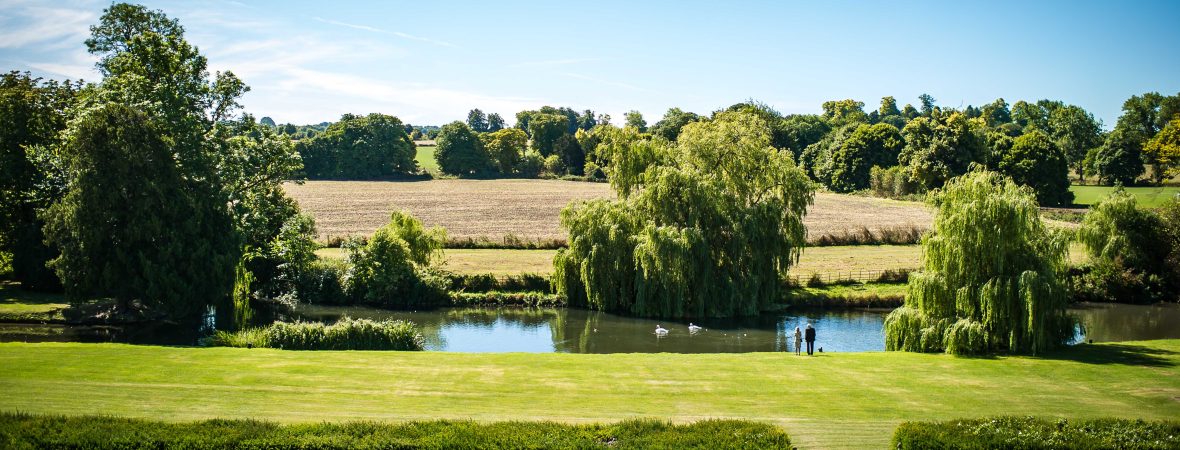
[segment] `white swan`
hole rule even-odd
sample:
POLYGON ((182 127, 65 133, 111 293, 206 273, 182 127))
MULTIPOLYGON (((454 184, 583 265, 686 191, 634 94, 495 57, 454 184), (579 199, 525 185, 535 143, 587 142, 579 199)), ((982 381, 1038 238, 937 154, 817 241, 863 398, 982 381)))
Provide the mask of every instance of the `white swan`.
POLYGON ((655 334, 660 335, 666 335, 669 331, 668 329, 664 329, 661 325, 657 325, 656 329, 655 330, 655 334))
POLYGON ((695 333, 701 331, 703 328, 692 323, 690 323, 688 327, 689 332, 691 333, 695 333))

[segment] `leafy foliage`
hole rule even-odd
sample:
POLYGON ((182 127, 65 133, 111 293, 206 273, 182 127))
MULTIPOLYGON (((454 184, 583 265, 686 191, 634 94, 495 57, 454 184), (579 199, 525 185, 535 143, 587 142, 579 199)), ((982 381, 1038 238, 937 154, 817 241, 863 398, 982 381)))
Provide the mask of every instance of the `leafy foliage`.
POLYGON ((175 423, 123 418, 36 416, 6 413, 0 416, 0 442, 6 442, 15 450, 46 448, 141 449, 178 449, 231 448, 247 450, 282 448, 296 450, 419 448, 513 449, 526 448, 609 448, 620 449, 683 448, 733 449, 756 448, 791 448, 790 438, 780 429, 770 424, 732 420, 707 420, 680 425, 649 419, 634 419, 611 424, 570 425, 553 422, 511 422, 479 423, 468 421, 407 422, 398 424, 362 422, 286 425, 250 420, 213 420, 201 422, 175 423))
POLYGON ((173 158, 173 147, 147 115, 124 105, 111 104, 89 111, 73 125, 63 155, 72 180, 66 195, 45 212, 47 240, 59 248, 62 254, 51 262, 70 296, 76 298, 86 295, 108 296, 124 302, 135 300, 178 317, 201 312, 211 301, 227 296, 232 286, 238 246, 227 209, 193 186, 196 182, 185 178, 173 158))
POLYGON ((862 190, 870 187, 870 172, 872 167, 890 167, 897 164, 899 154, 905 143, 898 129, 889 124, 877 124, 873 125, 861 124, 837 147, 830 151, 830 174, 826 184, 836 192, 846 192, 862 190))
POLYGON ((1172 421, 1156 422, 1122 419, 1052 420, 1029 417, 1000 417, 987 419, 956 420, 945 422, 907 422, 900 424, 894 433, 891 447, 904 450, 937 448, 945 449, 1024 448, 1083 449, 1165 449, 1180 446, 1180 423, 1172 421))
POLYGON ((416 150, 402 122, 396 117, 375 113, 364 116, 345 114, 340 121, 331 124, 321 133, 310 139, 301 140, 296 147, 303 160, 307 176, 314 179, 327 178, 367 179, 412 173, 419 169, 414 159, 416 150))
POLYGON ((453 175, 469 175, 479 173, 489 168, 489 158, 478 135, 464 123, 456 121, 443 126, 436 140, 438 146, 435 152, 435 157, 442 172, 453 175))
MULTIPOLYGON (((1176 255, 1175 236, 1169 236, 1169 229, 1174 232, 1175 218, 1169 215, 1167 222, 1156 212, 1138 207, 1135 197, 1119 189, 1106 199, 1093 206, 1084 218, 1077 232, 1077 239, 1085 245, 1091 257, 1092 270, 1083 277, 1082 295, 1098 300, 1147 303, 1174 298, 1175 293, 1180 291, 1180 274, 1171 260, 1176 255)), ((1167 211, 1176 212, 1174 202, 1167 211)))
POLYGON ((423 350, 424 339, 412 322, 402 321, 374 321, 366 319, 352 319, 346 317, 332 324, 326 324, 318 322, 277 322, 260 329, 250 329, 238 332, 218 331, 207 339, 204 344, 213 346, 273 348, 292 350, 423 350))
POLYGON ((601 200, 568 206, 562 213, 562 225, 570 231, 570 247, 555 257, 555 284, 559 293, 567 296, 572 304, 644 316, 683 317, 721 317, 754 314, 779 296, 780 276, 796 258, 806 236, 801 220, 813 198, 813 188, 788 155, 770 146, 769 126, 758 115, 741 112, 720 113, 710 121, 686 125, 675 145, 658 150, 643 142, 611 158, 612 183, 621 199, 616 201, 601 200), (630 162, 622 154, 641 155, 641 163, 630 162))
POLYGON ((1003 153, 997 167, 999 172, 1012 178, 1016 183, 1032 187, 1035 191, 1039 204, 1047 206, 1067 206, 1072 203, 1074 195, 1069 189, 1070 185, 1068 177, 1068 161, 1065 154, 1047 134, 1038 130, 1034 130, 1013 140, 1011 147, 1008 151, 1003 153))
POLYGON ((1068 296, 1062 281, 1066 266, 1067 241, 1065 236, 1048 230, 1041 221, 1033 192, 994 172, 976 170, 948 183, 944 189, 933 194, 930 201, 937 209, 933 229, 923 240, 923 271, 910 275, 906 304, 888 315, 885 320, 886 350, 930 352, 945 351, 954 354, 978 354, 1004 350, 1015 353, 1038 353, 1063 345, 1073 334, 1073 324, 1065 312, 1068 296))
POLYGON ((43 243, 42 222, 35 212, 61 196, 61 188, 50 180, 50 176, 30 159, 31 152, 50 153, 45 149, 57 145, 59 133, 65 128, 70 109, 76 98, 78 86, 69 82, 46 81, 32 77, 27 73, 11 72, 0 76, 0 251, 12 254, 10 262, 13 278, 27 288, 52 289, 60 286, 56 276, 45 264, 56 255, 56 251, 43 243))
POLYGON ((485 150, 496 169, 503 174, 511 174, 521 170, 521 164, 524 158, 524 154, 527 150, 528 140, 527 134, 523 131, 515 128, 506 128, 486 134, 480 136, 485 150))
POLYGON ((425 272, 439 255, 443 244, 446 240, 445 231, 440 228, 427 229, 416 219, 407 213, 396 211, 391 214, 390 222, 376 231, 364 245, 354 241, 348 244, 350 268, 347 282, 350 297, 363 303, 403 308, 432 301, 434 296, 439 295, 445 281, 428 276, 425 272))
POLYGON ((899 162, 908 168, 911 178, 928 188, 939 187, 951 178, 966 173, 971 164, 980 160, 986 149, 985 141, 971 127, 966 116, 960 113, 952 113, 948 115, 923 116, 909 121, 902 131, 906 145, 899 156, 899 162))

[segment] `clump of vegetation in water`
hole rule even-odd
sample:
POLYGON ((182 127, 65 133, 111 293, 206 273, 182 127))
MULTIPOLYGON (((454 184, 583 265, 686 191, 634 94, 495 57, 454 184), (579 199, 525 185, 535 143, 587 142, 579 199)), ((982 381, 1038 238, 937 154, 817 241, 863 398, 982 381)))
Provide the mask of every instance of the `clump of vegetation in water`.
POLYGON ((650 141, 612 142, 598 146, 599 157, 609 162, 606 170, 619 201, 600 200, 568 206, 562 213, 561 222, 570 234, 570 247, 555 256, 555 287, 575 305, 642 316, 677 317, 724 317, 756 314, 780 297, 781 276, 796 259, 806 237, 802 219, 814 197, 814 187, 788 154, 772 147, 769 124, 756 114, 745 112, 725 112, 710 121, 686 124, 676 142, 668 144, 650 141))
POLYGON ((1068 291, 1063 281, 1066 269, 1068 242, 1067 235, 1047 229, 1040 218, 1034 192, 997 173, 978 170, 947 183, 946 188, 931 195, 931 202, 937 209, 933 229, 923 240, 923 270, 910 275, 906 304, 885 317, 886 350, 978 354, 999 351, 1019 353, 1037 353, 1062 345, 1073 335, 1074 323, 1066 314, 1068 291))
POLYGON ((291 350, 424 350, 424 339, 413 323, 405 321, 378 321, 345 318, 333 324, 326 324, 315 322, 277 322, 266 327, 242 330, 235 332, 219 331, 206 339, 204 343, 211 346, 275 348, 291 350))

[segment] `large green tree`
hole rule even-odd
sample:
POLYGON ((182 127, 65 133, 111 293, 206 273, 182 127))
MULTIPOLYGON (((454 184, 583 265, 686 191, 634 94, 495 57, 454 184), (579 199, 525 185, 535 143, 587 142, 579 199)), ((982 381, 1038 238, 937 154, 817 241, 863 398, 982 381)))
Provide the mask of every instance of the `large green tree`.
POLYGON ((897 165, 899 153, 904 146, 904 141, 899 130, 894 126, 882 123, 873 125, 861 124, 845 139, 837 146, 831 150, 827 186, 837 192, 847 192, 866 189, 869 187, 871 169, 875 166, 886 168, 897 165))
POLYGON ((1163 217, 1155 211, 1138 207, 1135 197, 1119 188, 1112 195, 1093 206, 1087 213, 1077 231, 1077 238, 1086 248, 1089 254, 1089 272, 1085 274, 1080 292, 1095 296, 1097 300, 1136 303, 1152 303, 1163 300, 1176 301, 1175 293, 1180 291, 1180 270, 1174 265, 1179 248, 1175 247, 1177 234, 1176 221, 1177 205, 1175 200, 1163 211, 1171 213, 1163 217))
POLYGON ((56 275, 45 265, 57 252, 43 243, 42 222, 37 216, 36 211, 45 207, 60 195, 60 189, 46 189, 48 175, 29 158, 38 154, 49 155, 48 149, 56 145, 69 117, 69 110, 74 103, 78 85, 32 77, 27 73, 13 72, 0 76, 0 251, 11 253, 13 276, 26 289, 53 289, 59 285, 56 275))
POLYGON ((491 163, 478 134, 462 122, 456 121, 443 126, 436 139, 437 145, 435 157, 442 172, 453 175, 471 175, 483 172, 488 169, 491 163))
POLYGON ((952 181, 930 198, 937 209, 933 229, 922 241, 923 269, 911 275, 904 306, 890 313, 885 320, 886 348, 891 350, 977 354, 1004 351, 1016 353, 1040 353, 1064 345, 1074 334, 1073 322, 1067 314, 1068 291, 1064 281, 1067 264, 1068 239, 1065 235, 1048 229, 1042 221, 1033 192, 994 172, 974 171, 952 181))
POLYGON ((296 148, 302 157, 305 170, 309 178, 333 178, 366 179, 413 173, 419 168, 415 160, 416 150, 415 145, 406 132, 404 124, 397 117, 376 113, 365 116, 346 114, 337 122, 331 124, 322 132, 312 138, 299 141, 296 148))
POLYGON ((635 110, 632 110, 625 113, 625 126, 635 128, 641 132, 647 132, 647 123, 640 112, 635 110))
POLYGON ((135 299, 151 309, 177 318, 203 313, 204 307, 230 293, 239 245, 225 204, 212 203, 204 191, 193 187, 198 182, 187 178, 174 159, 175 145, 149 115, 130 107, 113 103, 95 106, 71 126, 69 137, 63 148, 63 157, 71 179, 67 194, 46 211, 46 236, 62 253, 52 262, 70 297, 97 296, 111 297, 127 305, 135 299))
POLYGON ((514 128, 508 128, 481 135, 484 148, 496 169, 503 174, 511 174, 517 172, 527 148, 528 138, 524 131, 514 128))
POLYGON ((1044 206, 1069 206, 1075 197, 1069 189, 1070 185, 1068 174, 1068 161, 1064 153, 1047 134, 1038 129, 1014 139, 1010 149, 1002 154, 997 165, 998 171, 1012 178, 1016 183, 1032 187, 1040 204, 1044 206))
POLYGON ((1090 150, 1102 144, 1101 122, 1095 119, 1092 114, 1080 107, 1073 105, 1068 105, 1054 110, 1049 114, 1048 125, 1051 136, 1066 155, 1070 165, 1077 173, 1080 178, 1085 173, 1084 162, 1086 156, 1090 150))
POLYGON ((929 188, 939 187, 951 178, 966 173, 971 163, 982 161, 987 151, 986 141, 971 126, 966 116, 960 113, 939 114, 911 119, 902 131, 906 145, 899 157, 899 162, 906 167, 912 179, 929 188))
POLYGON ((654 124, 650 130, 652 134, 660 136, 670 141, 675 141, 679 135, 683 127, 688 124, 694 122, 704 119, 702 116, 691 112, 686 112, 678 108, 669 108, 662 119, 654 124))
POLYGON ((469 111, 466 122, 471 129, 479 133, 488 132, 490 128, 489 119, 482 110, 476 108, 469 111))
POLYGON ((729 112, 717 114, 711 121, 685 125, 676 144, 663 147, 642 141, 612 157, 611 182, 621 199, 572 204, 562 212, 562 224, 570 233, 570 247, 555 258, 555 279, 559 292, 567 296, 572 304, 644 316, 673 317, 723 317, 755 314, 779 297, 782 275, 797 257, 806 236, 802 218, 813 199, 813 187, 787 154, 772 146, 769 125, 756 114, 729 112))
POLYGON ((538 114, 530 117, 528 123, 528 132, 532 139, 532 147, 539 152, 542 156, 547 157, 554 153, 554 144, 561 136, 565 135, 568 128, 569 122, 568 118, 563 115, 555 114, 538 114))

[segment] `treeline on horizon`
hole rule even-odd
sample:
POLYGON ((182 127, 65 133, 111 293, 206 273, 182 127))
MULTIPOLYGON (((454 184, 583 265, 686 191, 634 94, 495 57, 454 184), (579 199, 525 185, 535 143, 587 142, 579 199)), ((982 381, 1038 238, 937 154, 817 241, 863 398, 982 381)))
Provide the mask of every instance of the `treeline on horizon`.
POLYGON ((871 190, 875 195, 902 198, 936 188, 975 164, 995 170, 1035 189, 1043 206, 1065 206, 1073 201, 1069 177, 1096 177, 1101 184, 1158 184, 1180 172, 1180 93, 1171 96, 1150 92, 1127 99, 1116 125, 1109 131, 1086 109, 1054 100, 1008 102, 1001 98, 979 107, 970 105, 960 110, 941 106, 930 95, 920 95, 918 108, 908 103, 900 108, 894 97, 882 97, 878 108, 865 113, 865 103, 851 99, 823 102, 821 114, 781 114, 765 104, 750 100, 704 115, 672 108, 650 127, 638 111, 627 112, 621 127, 612 124, 610 115, 551 106, 518 112, 510 128, 499 114, 472 109, 465 121, 456 121, 437 128, 412 126, 386 114, 346 115, 338 122, 309 127, 279 126, 280 133, 294 137, 308 177, 358 179, 417 174, 423 170, 414 163, 414 139, 437 139, 437 160, 443 173, 457 176, 500 177, 574 176, 599 179, 610 175, 610 161, 596 148, 600 145, 632 145, 636 139, 667 145, 675 142, 686 123, 712 120, 721 112, 748 111, 761 116, 769 126, 774 148, 789 152, 811 179, 838 193, 871 190), (638 131, 634 138, 629 137, 619 129, 638 131))

